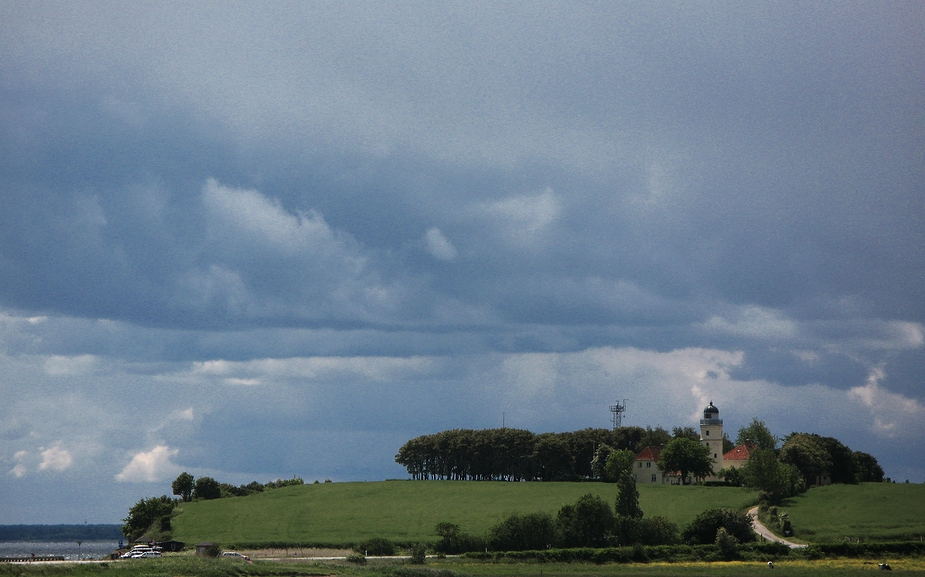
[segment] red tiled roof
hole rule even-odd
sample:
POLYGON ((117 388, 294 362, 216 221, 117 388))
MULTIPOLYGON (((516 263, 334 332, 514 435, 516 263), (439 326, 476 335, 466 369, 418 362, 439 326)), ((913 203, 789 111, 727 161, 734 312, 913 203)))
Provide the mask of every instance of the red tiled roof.
POLYGON ((635 460, 658 461, 661 449, 661 447, 657 446, 647 446, 637 455, 635 460))
POLYGON ((751 450, 755 447, 750 447, 745 444, 741 444, 723 455, 723 461, 737 460, 742 461, 748 460, 751 450))

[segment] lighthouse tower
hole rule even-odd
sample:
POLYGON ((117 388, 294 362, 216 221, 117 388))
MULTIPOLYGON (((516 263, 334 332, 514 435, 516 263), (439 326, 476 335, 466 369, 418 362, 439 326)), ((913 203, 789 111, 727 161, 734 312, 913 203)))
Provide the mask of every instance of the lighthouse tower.
POLYGON ((711 401, 708 406, 704 409, 703 416, 700 422, 700 442, 710 447, 710 454, 713 461, 713 472, 715 473, 723 468, 723 421, 719 417, 719 410, 711 401))

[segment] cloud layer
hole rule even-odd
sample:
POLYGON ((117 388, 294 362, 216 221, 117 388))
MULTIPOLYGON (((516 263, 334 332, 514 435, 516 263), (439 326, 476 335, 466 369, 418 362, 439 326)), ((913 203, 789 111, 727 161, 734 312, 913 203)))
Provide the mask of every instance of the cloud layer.
POLYGON ((539 432, 608 425, 611 401, 629 398, 628 425, 689 426, 710 399, 719 406, 732 435, 757 415, 777 433, 816 431, 876 456, 892 478, 923 481, 925 462, 907 450, 924 439, 925 297, 925 129, 921 112, 925 83, 925 42, 918 3, 771 6, 651 3, 640 5, 381 3, 338 5, 291 3, 230 8, 207 2, 166 6, 104 2, 76 5, 6 5, 0 9, 0 326, 0 471, 0 523, 117 522, 138 498, 169 493, 169 480, 182 470, 235 483, 289 476, 361 481, 405 476, 391 458, 409 437, 455 427, 519 426, 539 432))

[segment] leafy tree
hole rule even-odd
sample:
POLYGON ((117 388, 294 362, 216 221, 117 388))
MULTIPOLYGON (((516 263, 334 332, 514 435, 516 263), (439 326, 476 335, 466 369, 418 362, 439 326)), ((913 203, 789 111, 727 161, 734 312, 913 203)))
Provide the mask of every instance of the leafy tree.
POLYGON ((686 527, 681 536, 683 540, 695 544, 706 544, 715 543, 718 529, 723 528, 732 536, 740 542, 750 542, 755 540, 755 534, 752 528, 751 520, 747 513, 728 509, 711 509, 700 514, 686 527))
POLYGON ((601 444, 595 451, 594 457, 591 462, 592 478, 595 478, 607 481, 606 476, 605 467, 610 454, 614 452, 614 448, 609 445, 601 444))
POLYGON ((761 449, 768 450, 775 450, 780 439, 772 433, 765 423, 754 416, 750 424, 739 429, 735 444, 736 446, 744 444, 751 446, 756 446, 761 449))
POLYGON ((514 551, 541 550, 545 549, 556 540, 556 523, 552 516, 547 513, 530 513, 522 515, 514 514, 508 517, 490 529, 488 538, 489 546, 496 551, 514 551))
POLYGON ((801 433, 792 433, 785 441, 780 452, 780 460, 796 467, 802 476, 807 487, 818 484, 818 479, 832 468, 832 461, 821 438, 817 435, 801 433))
POLYGON ((643 519, 639 519, 636 526, 635 540, 645 545, 670 545, 680 543, 679 530, 678 525, 670 521, 667 517, 659 515, 655 515, 643 519))
POLYGON ((721 557, 728 560, 734 558, 736 554, 738 541, 734 536, 729 533, 725 527, 720 527, 716 533, 715 544, 721 557))
POLYGON ((221 486, 216 480, 210 477, 201 477, 196 480, 193 492, 193 497, 198 500, 209 500, 221 498, 221 486))
POLYGON ((749 459, 740 469, 741 478, 743 486, 756 489, 762 493, 773 504, 778 504, 785 498, 796 494, 798 487, 802 486, 802 480, 798 470, 793 466, 779 461, 773 450, 758 448, 751 452, 749 459))
POLYGON ((672 438, 676 439, 679 438, 687 438, 696 441, 700 441, 700 435, 694 427, 687 426, 689 427, 673 427, 672 432, 672 438))
POLYGON ((171 514, 179 502, 165 495, 158 498, 142 499, 132 506, 127 517, 123 519, 124 523, 121 530, 124 536, 131 541, 135 541, 145 534, 156 522, 162 525, 165 518, 169 520, 171 514))
POLYGON ((195 478, 187 472, 183 472, 173 481, 172 486, 173 494, 180 496, 183 502, 188 502, 191 500, 194 487, 195 478))
POLYGON ((858 468, 858 482, 882 482, 884 478, 884 471, 879 465, 876 459, 871 455, 863 452, 855 451, 854 458, 858 468))
POLYGON ((641 451, 648 446, 663 446, 669 443, 672 439, 671 435, 664 428, 660 427, 653 429, 647 426, 645 430, 637 444, 635 449, 637 453, 641 451))
POLYGON ((632 475, 632 469, 635 462, 635 453, 627 449, 622 449, 611 452, 606 462, 604 472, 605 472, 604 479, 608 481, 618 481, 624 476, 632 475))
POLYGON ((682 485, 690 474, 699 479, 712 474, 712 462, 709 447, 696 441, 682 437, 670 441, 661 452, 659 458, 658 468, 665 474, 677 471, 681 473, 682 485))
POLYGON ((626 471, 621 474, 618 481, 618 494, 615 507, 615 514, 619 517, 624 517, 634 519, 641 519, 643 516, 643 512, 639 505, 639 494, 635 480, 630 472, 626 471))
POLYGON ((375 537, 361 543, 355 550, 363 555, 382 556, 391 556, 395 554, 395 546, 390 540, 379 537, 375 537))
POLYGON ((544 481, 551 481, 568 477, 574 474, 574 459, 567 443, 561 436, 551 433, 546 433, 538 436, 535 440, 533 451, 537 466, 537 474, 544 481))
POLYGON ((598 496, 589 493, 579 497, 575 504, 567 504, 558 511, 556 522, 559 545, 565 547, 587 547, 600 546, 604 544, 607 536, 613 530, 615 519, 612 508, 598 496))

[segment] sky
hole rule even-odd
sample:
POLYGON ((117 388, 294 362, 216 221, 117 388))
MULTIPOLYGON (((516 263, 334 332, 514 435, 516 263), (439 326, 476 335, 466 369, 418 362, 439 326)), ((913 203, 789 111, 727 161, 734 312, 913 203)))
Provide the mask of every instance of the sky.
POLYGON ((166 494, 180 471, 236 484, 287 478, 342 482, 409 478, 393 457, 410 438, 454 428, 516 427, 539 433, 611 427, 610 404, 626 398, 625 426, 695 426, 706 403, 715 402, 731 437, 757 417, 776 434, 815 432, 875 456, 891 479, 925 481, 925 213, 925 6, 920 2, 427 2, 2 2, 0 11, 0 524, 120 523, 136 500, 166 494))

